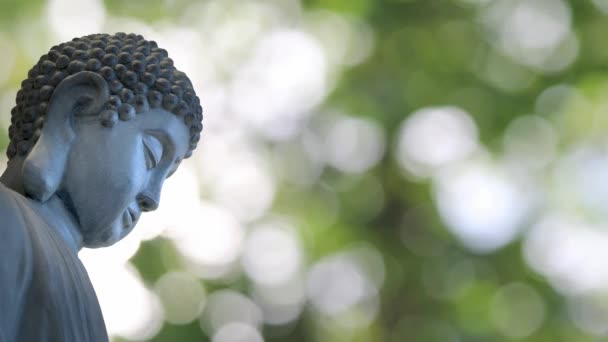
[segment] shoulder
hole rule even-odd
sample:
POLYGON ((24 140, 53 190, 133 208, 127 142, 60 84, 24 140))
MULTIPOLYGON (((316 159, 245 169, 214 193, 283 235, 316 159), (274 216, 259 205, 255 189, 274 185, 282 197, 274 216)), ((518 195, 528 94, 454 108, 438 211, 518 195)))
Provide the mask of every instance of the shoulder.
POLYGON ((25 219, 24 209, 19 204, 19 194, 7 188, 0 183, 0 259, 0 287, 4 288, 2 295, 0 295, 0 308, 4 310, 11 310, 15 304, 22 296, 28 285, 31 278, 33 254, 29 232, 25 219))
POLYGON ((32 274, 32 249, 25 217, 24 208, 19 204, 21 195, 7 188, 0 182, 0 258, 3 258, 0 262, 0 300, 0 340, 13 341, 19 325, 19 316, 30 285, 32 274))
POLYGON ((21 254, 27 250, 29 246, 28 240, 26 223, 24 217, 26 209, 18 204, 18 196, 23 196, 5 187, 1 182, 0 185, 0 257, 7 257, 9 253, 21 251, 17 254, 21 254))

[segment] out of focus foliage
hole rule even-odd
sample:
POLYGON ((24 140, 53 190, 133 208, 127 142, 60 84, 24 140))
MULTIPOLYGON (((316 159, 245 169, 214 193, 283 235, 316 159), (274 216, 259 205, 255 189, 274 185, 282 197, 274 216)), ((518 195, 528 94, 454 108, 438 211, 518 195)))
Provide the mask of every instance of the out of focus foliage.
POLYGON ((30 67, 52 44, 94 31, 134 31, 159 42, 193 80, 205 107, 205 128, 198 152, 166 183, 159 212, 142 219, 134 236, 106 250, 80 252, 99 294, 110 334, 118 341, 135 340, 170 341, 390 341, 602 341, 608 337, 608 49, 608 2, 601 0, 158 0, 150 1, 86 0, 0 1, 0 46, 3 62, 0 66, 0 123, 7 128, 16 89, 30 67))

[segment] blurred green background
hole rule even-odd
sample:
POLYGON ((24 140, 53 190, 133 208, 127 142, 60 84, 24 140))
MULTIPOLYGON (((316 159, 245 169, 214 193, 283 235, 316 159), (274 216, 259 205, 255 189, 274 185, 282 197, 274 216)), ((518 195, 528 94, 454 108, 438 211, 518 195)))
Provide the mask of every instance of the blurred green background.
MULTIPOLYGON (((216 342, 305 341, 430 341, 453 342, 496 341, 605 341, 608 335, 608 43, 608 0, 183 0, 1 0, 0 5, 0 125, 6 132, 17 88, 31 66, 54 44, 93 32, 135 32, 159 43, 192 79, 205 108, 204 131, 197 151, 164 186, 159 211, 144 215, 136 231, 112 248, 80 251, 98 294, 109 331, 115 341, 212 341, 216 342)), ((6 149, 7 135, 1 135, 0 146, 6 149)))

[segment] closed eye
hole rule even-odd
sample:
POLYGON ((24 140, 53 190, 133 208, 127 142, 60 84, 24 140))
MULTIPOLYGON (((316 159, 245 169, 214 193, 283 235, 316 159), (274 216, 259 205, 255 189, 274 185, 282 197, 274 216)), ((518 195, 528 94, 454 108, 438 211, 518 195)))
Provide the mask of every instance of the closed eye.
POLYGON ((163 147, 160 141, 156 137, 146 134, 144 134, 143 138, 144 152, 146 163, 147 168, 150 169, 156 167, 160 162, 162 158, 163 152, 163 147))

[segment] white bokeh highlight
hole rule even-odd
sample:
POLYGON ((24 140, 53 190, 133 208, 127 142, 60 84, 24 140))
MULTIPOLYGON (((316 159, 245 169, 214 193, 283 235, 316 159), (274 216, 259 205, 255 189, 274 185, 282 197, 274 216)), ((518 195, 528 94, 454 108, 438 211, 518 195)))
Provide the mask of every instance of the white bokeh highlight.
POLYGON ((605 299, 605 292, 600 291, 586 295, 580 296, 575 296, 568 299, 568 314, 571 319, 578 328, 587 333, 595 336, 605 338, 608 334, 608 304, 605 299))
POLYGON ((270 286, 284 283, 295 276, 301 268, 303 260, 302 253, 302 248, 298 239, 294 233, 294 229, 286 223, 273 221, 257 225, 250 232, 243 247, 242 263, 244 270, 249 277, 257 283, 270 286))
POLYGON ((517 166, 523 168, 530 170, 536 170, 547 166, 557 155, 559 138, 555 129, 549 121, 539 116, 530 115, 517 118, 510 123, 505 132, 503 142, 505 159, 517 166))
POLYGON ((418 110, 406 118, 399 128, 399 133, 395 151, 397 160, 402 168, 411 175, 418 177, 427 177, 441 167, 465 158, 478 149, 478 133, 475 123, 468 113, 458 107, 429 107, 418 110))
POLYGON ((162 328, 164 321, 164 314, 162 305, 155 293, 145 287, 135 268, 131 264, 122 265, 107 261, 106 259, 87 250, 80 253, 80 257, 87 268, 91 280, 94 286, 105 320, 107 330, 110 335, 116 335, 136 341, 144 341, 153 338, 162 328))
POLYGON ((214 336, 213 334, 212 342, 264 342, 263 338, 259 331, 249 325, 237 322, 233 323, 230 323, 223 326, 220 329, 214 336))
POLYGON ((208 334, 212 336, 217 333, 225 326, 232 323, 239 323, 247 325, 255 329, 260 326, 263 320, 262 312, 256 304, 249 298, 238 292, 231 290, 221 290, 211 293, 209 296, 204 310, 200 318, 200 324, 204 331, 208 334))
POLYGON ((306 303, 305 280, 302 275, 298 274, 287 281, 277 285, 268 285, 256 284, 251 297, 262 311, 264 323, 272 326, 282 325, 286 325, 296 320, 299 316, 304 308, 306 303))
POLYGON ((251 59, 238 72, 231 91, 232 96, 236 99, 232 104, 232 110, 239 115, 240 119, 249 124, 254 129, 267 138, 281 140, 291 137, 299 131, 302 123, 311 110, 323 100, 326 92, 326 77, 327 62, 319 42, 312 36, 304 32, 293 30, 278 30, 267 35, 260 40, 251 59))
POLYGON ((306 293, 313 308, 332 321, 347 329, 352 329, 369 325, 377 315, 379 308, 379 288, 370 276, 365 265, 357 258, 353 256, 351 250, 341 253, 331 255, 319 261, 310 269, 306 283, 306 293))
POLYGON ((580 143, 564 153, 556 162, 552 171, 547 191, 551 196, 553 205, 566 213, 572 213, 579 212, 591 218, 608 219, 608 183, 603 181, 608 169, 608 157, 605 143, 600 141, 591 141, 580 143))
POLYGON ((171 271, 163 275, 156 281, 155 290, 163 306, 165 315, 165 320, 172 324, 187 324, 197 319, 205 304, 206 293, 199 280, 190 273, 181 271, 171 271))
POLYGON ((170 235, 171 238, 180 252, 195 265, 202 266, 221 266, 234 262, 240 254, 242 245, 244 238, 244 232, 243 228, 233 215, 229 211, 222 207, 211 203, 201 203, 197 211, 193 212, 189 217, 192 221, 197 223, 200 227, 192 227, 187 231, 178 231, 170 235))
POLYGON ((554 214, 544 218, 534 226, 524 240, 524 255, 527 262, 535 271, 545 276, 558 291, 567 295, 579 295, 608 288, 608 270, 605 266, 605 261, 608 256, 608 230, 605 224, 599 225, 587 222, 579 217, 554 214))
POLYGON ((435 181, 433 193, 440 216, 446 224, 448 229, 466 246, 478 252, 490 252, 502 247, 515 239, 520 232, 522 223, 530 209, 531 200, 520 184, 501 167, 490 162, 482 160, 469 162, 442 172, 435 181))
POLYGON ((497 0, 484 8, 481 15, 481 20, 489 33, 488 39, 501 51, 518 62, 545 72, 552 72, 559 71, 570 65, 576 58, 578 54, 578 40, 571 32, 571 10, 568 2, 561 0, 497 0))
POLYGON ((385 138, 383 129, 378 123, 366 118, 358 118, 350 116, 339 116, 330 122, 326 129, 325 146, 326 161, 330 165, 341 171, 348 173, 361 173, 367 171, 378 163, 384 155, 385 143, 385 138))

